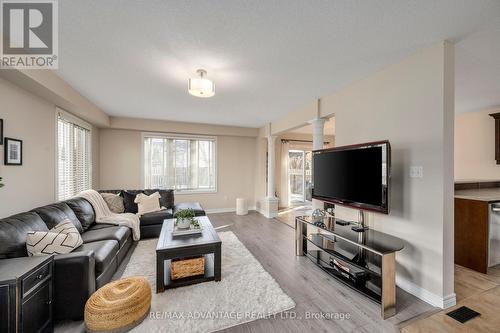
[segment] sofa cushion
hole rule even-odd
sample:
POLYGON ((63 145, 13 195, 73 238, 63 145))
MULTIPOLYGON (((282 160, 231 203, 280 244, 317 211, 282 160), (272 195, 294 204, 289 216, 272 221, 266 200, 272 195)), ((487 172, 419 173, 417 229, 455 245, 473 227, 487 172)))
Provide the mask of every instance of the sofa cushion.
POLYGON ((171 190, 151 189, 147 189, 143 191, 146 195, 150 195, 156 192, 160 193, 160 206, 169 209, 173 209, 174 207, 174 191, 170 189, 171 190))
POLYGON ((37 213, 44 221, 50 230, 63 221, 67 219, 75 226, 79 233, 83 233, 83 228, 79 220, 71 208, 64 202, 55 203, 33 209, 32 211, 37 213))
POLYGON ((115 227, 117 226, 113 224, 103 223, 96 223, 87 229, 88 231, 93 230, 98 230, 106 228, 115 227))
POLYGON ((85 243, 72 252, 78 252, 93 251, 95 256, 95 274, 97 278, 109 265, 113 260, 117 254, 119 249, 119 243, 115 240, 105 240, 101 241, 92 242, 88 243, 85 243))
POLYGON ((93 208, 91 204, 85 199, 77 197, 64 201, 73 211, 80 222, 84 231, 88 229, 91 225, 95 224, 95 213, 93 208))
POLYGON ((194 212, 196 217, 197 216, 202 216, 206 215, 205 212, 199 203, 179 203, 174 206, 174 208, 173 213, 175 217, 175 214, 179 211, 188 209, 192 209, 194 212))
POLYGON ((141 191, 122 191, 121 194, 123 198, 124 202, 125 212, 127 213, 131 213, 136 214, 138 211, 138 206, 135 202, 136 195, 140 193, 144 193, 141 191))
POLYGON ((26 243, 27 233, 31 231, 47 231, 49 230, 44 222, 39 215, 34 212, 27 212, 15 215, 0 220, 0 259, 22 257, 27 256, 26 243))
POLYGON ((113 226, 100 229, 90 229, 86 231, 86 232, 82 234, 83 242, 86 243, 105 240, 115 240, 119 242, 121 248, 123 245, 131 235, 131 232, 130 228, 122 226, 113 226))
POLYGON ((163 224, 164 219, 169 219, 173 218, 173 214, 171 209, 166 209, 168 210, 163 210, 155 212, 147 213, 141 216, 140 219, 140 224, 141 226, 163 224))

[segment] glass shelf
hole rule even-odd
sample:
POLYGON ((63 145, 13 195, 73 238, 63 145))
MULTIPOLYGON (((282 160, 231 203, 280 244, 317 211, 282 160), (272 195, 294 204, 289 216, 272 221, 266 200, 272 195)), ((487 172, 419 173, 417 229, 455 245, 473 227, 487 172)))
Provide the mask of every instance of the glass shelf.
POLYGON ((369 229, 363 232, 356 232, 351 229, 352 224, 346 225, 341 225, 334 223, 337 221, 341 221, 343 220, 332 218, 325 218, 320 226, 313 223, 311 216, 297 216, 296 219, 300 222, 310 225, 327 232, 338 238, 374 253, 381 255, 399 251, 404 248, 404 241, 394 236, 371 229, 369 229))
POLYGON ((359 233, 350 228, 355 224, 328 217, 323 219, 318 223, 313 223, 311 216, 296 216, 296 256, 304 255, 324 271, 329 274, 332 279, 345 285, 374 301, 380 305, 382 318, 386 319, 396 314, 396 286, 395 282, 396 260, 396 252, 404 248, 404 241, 391 235, 371 229, 359 233))
MULTIPOLYGON (((341 282, 345 285, 361 293, 377 303, 380 304, 382 300, 380 287, 376 285, 373 281, 368 280, 362 285, 358 285, 349 279, 345 277, 336 270, 327 262, 321 258, 321 254, 322 250, 309 250, 304 254, 312 261, 316 263, 319 267, 330 275, 337 280, 341 282)), ((380 279, 375 276, 374 279, 380 282, 380 279)))
POLYGON ((331 255, 357 268, 378 276, 381 276, 381 265, 380 256, 365 251, 363 255, 363 263, 358 262, 359 247, 356 246, 344 241, 340 240, 335 241, 331 239, 332 236, 321 234, 310 234, 305 238, 312 244, 331 255))

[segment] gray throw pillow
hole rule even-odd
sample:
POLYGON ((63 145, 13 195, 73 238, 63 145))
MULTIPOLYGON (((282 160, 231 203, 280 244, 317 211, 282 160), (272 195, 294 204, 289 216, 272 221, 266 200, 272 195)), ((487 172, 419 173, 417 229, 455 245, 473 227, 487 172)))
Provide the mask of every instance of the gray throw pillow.
POLYGON ((123 199, 120 195, 115 194, 111 193, 101 193, 101 195, 111 211, 114 213, 122 213, 125 211, 123 199))

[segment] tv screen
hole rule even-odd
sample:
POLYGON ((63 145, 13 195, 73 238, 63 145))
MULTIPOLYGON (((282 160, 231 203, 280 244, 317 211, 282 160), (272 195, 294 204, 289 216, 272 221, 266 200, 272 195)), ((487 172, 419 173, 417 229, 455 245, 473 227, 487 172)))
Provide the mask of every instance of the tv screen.
POLYGON ((390 145, 388 141, 379 142, 314 151, 313 156, 313 198, 363 209, 371 210, 388 213, 389 209, 388 197, 390 160, 390 145))

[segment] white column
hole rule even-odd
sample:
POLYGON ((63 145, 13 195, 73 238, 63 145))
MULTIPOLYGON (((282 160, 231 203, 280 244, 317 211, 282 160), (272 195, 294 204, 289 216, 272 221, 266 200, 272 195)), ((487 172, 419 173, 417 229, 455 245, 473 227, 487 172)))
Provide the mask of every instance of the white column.
MULTIPOLYGON (((310 122, 312 126, 313 134, 313 150, 316 150, 323 149, 324 145, 324 127, 325 119, 318 118, 316 119, 315 119, 310 122)), ((323 209, 323 202, 319 200, 313 199, 312 202, 312 206, 313 210, 318 209, 323 209)))
POLYGON ((278 200, 275 196, 275 183, 276 185, 275 176, 275 146, 276 136, 270 135, 267 137, 268 143, 268 158, 267 167, 268 185, 267 196, 264 202, 263 208, 264 214, 267 218, 275 218, 278 214, 278 200))
POLYGON ((312 126, 313 132, 313 150, 323 149, 324 141, 324 125, 326 120, 325 119, 317 118, 319 119, 315 119, 310 122, 312 126))
POLYGON ((270 198, 276 198, 275 195, 275 189, 276 191, 275 183, 276 185, 275 176, 275 157, 276 155, 275 150, 275 146, 276 136, 271 136, 267 137, 268 143, 268 178, 267 197, 270 198))

